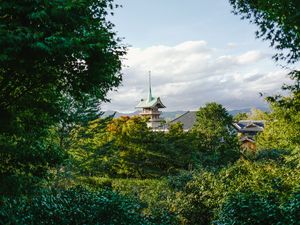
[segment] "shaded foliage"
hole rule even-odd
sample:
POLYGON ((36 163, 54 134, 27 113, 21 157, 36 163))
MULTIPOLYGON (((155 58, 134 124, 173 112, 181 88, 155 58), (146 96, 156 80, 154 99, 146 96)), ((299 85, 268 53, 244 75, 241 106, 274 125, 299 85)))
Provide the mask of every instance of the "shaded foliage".
POLYGON ((111 191, 108 190, 96 191, 91 192, 82 188, 74 188, 72 189, 55 192, 43 192, 34 197, 10 200, 3 200, 0 212, 0 223, 3 224, 84 224, 108 224, 112 225, 127 224, 152 224, 147 218, 142 215, 143 206, 138 202, 111 191))
POLYGON ((48 178, 48 169, 53 169, 64 161, 66 155, 63 149, 68 142, 65 141, 71 126, 83 119, 82 114, 86 118, 90 118, 87 112, 96 106, 96 102, 100 100, 106 100, 105 96, 108 91, 118 86, 121 81, 121 59, 125 49, 121 46, 120 41, 112 30, 113 26, 106 18, 109 8, 114 8, 111 0, 98 1, 94 0, 84 0, 79 2, 55 0, 51 1, 32 0, 26 1, 5 0, 0 2, 0 46, 2 50, 0 54, 0 154, 0 181, 6 188, 0 191, 11 194, 17 192, 9 190, 15 186, 22 185, 24 180, 35 180, 48 178))
POLYGON ((200 157, 203 165, 212 166, 225 165, 230 162, 233 162, 239 158, 239 149, 237 137, 234 129, 232 125, 233 119, 232 117, 223 106, 217 103, 213 102, 207 104, 199 109, 197 113, 197 118, 195 123, 191 131, 192 134, 194 134, 195 144, 197 148, 200 153, 200 157))
POLYGON ((110 121, 106 124, 100 119, 93 121, 86 127, 82 127, 74 133, 76 137, 70 149, 70 152, 75 162, 80 164, 81 172, 86 174, 115 177, 134 177, 145 178, 158 177, 178 172, 181 169, 188 169, 196 165, 197 159, 196 151, 191 143, 194 137, 189 134, 183 132, 182 128, 178 127, 172 127, 169 133, 157 132, 152 132, 147 126, 147 119, 139 117, 121 117, 110 121))

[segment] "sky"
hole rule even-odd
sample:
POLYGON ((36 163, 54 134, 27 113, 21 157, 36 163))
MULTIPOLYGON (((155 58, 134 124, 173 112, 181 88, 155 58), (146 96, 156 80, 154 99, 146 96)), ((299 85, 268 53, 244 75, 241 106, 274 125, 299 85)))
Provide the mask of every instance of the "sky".
POLYGON ((147 97, 148 87, 148 71, 151 71, 152 85, 152 92, 154 96, 160 97, 166 107, 165 111, 186 110, 196 110, 208 102, 218 102, 229 110, 257 107, 266 107, 266 103, 259 94, 272 95, 278 93, 283 83, 288 83, 287 70, 270 59, 275 52, 269 47, 269 43, 255 38, 256 27, 232 13, 232 9, 227 0, 116 0, 123 7, 114 10, 114 16, 109 18, 115 25, 115 30, 118 36, 124 38, 123 43, 128 46, 128 51, 123 60, 123 83, 117 90, 108 93, 108 97, 111 101, 102 105, 102 110, 110 110, 122 112, 129 112, 136 111, 135 107, 141 99, 147 97))

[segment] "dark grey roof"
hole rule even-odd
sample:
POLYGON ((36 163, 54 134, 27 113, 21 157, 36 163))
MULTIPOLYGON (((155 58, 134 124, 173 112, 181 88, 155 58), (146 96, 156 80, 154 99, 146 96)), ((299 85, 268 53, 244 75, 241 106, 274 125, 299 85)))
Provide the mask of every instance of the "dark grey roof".
POLYGON ((264 127, 264 121, 262 120, 242 120, 237 123, 237 124, 242 128, 252 125, 263 127, 264 127))
POLYGON ((233 123, 234 127, 239 131, 237 132, 246 132, 250 131, 259 132, 263 130, 264 128, 264 121, 260 120, 261 121, 255 120, 242 120, 236 123, 233 123))
POLYGON ((187 111, 187 112, 176 118, 168 123, 168 125, 178 123, 178 122, 183 124, 183 129, 186 130, 190 130, 192 128, 196 121, 196 111, 187 111))

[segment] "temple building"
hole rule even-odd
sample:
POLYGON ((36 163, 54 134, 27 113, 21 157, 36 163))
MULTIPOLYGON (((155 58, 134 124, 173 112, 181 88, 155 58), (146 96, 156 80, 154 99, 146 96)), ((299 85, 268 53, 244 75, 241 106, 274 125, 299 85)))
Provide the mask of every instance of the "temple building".
POLYGON ((151 76, 149 71, 149 88, 148 95, 147 99, 142 99, 136 107, 137 108, 142 109, 142 111, 140 113, 141 116, 148 117, 149 119, 147 125, 153 129, 155 129, 159 128, 164 121, 162 118, 160 118, 161 111, 158 110, 161 108, 166 108, 160 99, 160 97, 156 97, 152 96, 151 85, 151 76))
POLYGON ((256 149, 255 137, 256 135, 264 130, 265 121, 263 120, 240 120, 239 122, 233 123, 234 128, 237 130, 239 139, 240 140, 242 144, 242 148, 255 151, 256 149))

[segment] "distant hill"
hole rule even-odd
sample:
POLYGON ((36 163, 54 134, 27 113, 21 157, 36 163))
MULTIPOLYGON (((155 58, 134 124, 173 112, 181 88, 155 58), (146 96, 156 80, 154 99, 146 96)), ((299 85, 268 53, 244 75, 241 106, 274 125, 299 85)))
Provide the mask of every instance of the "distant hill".
POLYGON ((138 115, 139 113, 139 111, 137 111, 130 113, 125 113, 114 111, 104 111, 104 114, 101 116, 105 117, 110 116, 114 114, 116 115, 113 117, 118 118, 122 116, 131 116, 138 115))
MULTIPOLYGON (((228 111, 230 115, 231 114, 233 116, 237 114, 238 113, 247 113, 251 112, 251 109, 253 108, 245 108, 241 109, 233 110, 228 111)), ((269 108, 263 107, 259 107, 255 108, 261 110, 265 112, 269 112, 270 110, 269 108)))
MULTIPOLYGON (((161 117, 165 119, 166 121, 170 121, 185 113, 188 111, 181 110, 177 110, 179 111, 162 111, 161 117)), ((122 116, 131 116, 138 115, 139 113, 139 111, 135 111, 131 113, 125 113, 114 111, 105 111, 102 117, 106 117, 114 114, 115 112, 115 118, 118 118, 122 116)), ((233 110, 228 111, 230 115, 234 116, 235 115, 238 113, 249 113, 251 110, 251 108, 245 108, 241 109, 233 110)), ((263 111, 269 111, 269 109, 267 108, 258 107, 257 109, 259 109, 263 111)))
MULTIPOLYGON (((187 111, 163 111, 161 115, 161 117, 165 119, 167 121, 169 121, 176 118, 186 112, 187 111)), ((114 114, 115 114, 114 118, 118 118, 122 116, 131 116, 138 115, 139 113, 139 111, 135 111, 131 113, 125 113, 114 111, 105 111, 103 115, 101 116, 104 117, 110 116, 114 114)))

